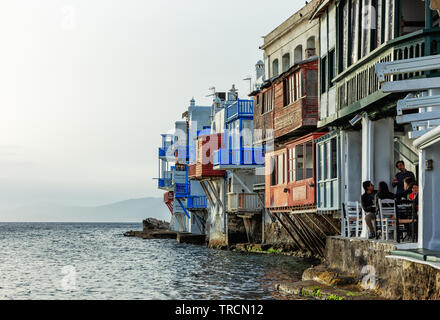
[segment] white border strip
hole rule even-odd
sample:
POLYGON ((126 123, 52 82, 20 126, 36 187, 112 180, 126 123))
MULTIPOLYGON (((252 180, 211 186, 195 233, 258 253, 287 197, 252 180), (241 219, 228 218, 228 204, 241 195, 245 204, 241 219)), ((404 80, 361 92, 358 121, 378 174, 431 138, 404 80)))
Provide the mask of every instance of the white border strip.
POLYGON ((410 262, 422 264, 430 266, 438 270, 440 270, 440 263, 436 263, 432 262, 424 261, 408 257, 403 256, 399 256, 391 255, 390 256, 386 256, 386 258, 394 259, 405 260, 410 262))

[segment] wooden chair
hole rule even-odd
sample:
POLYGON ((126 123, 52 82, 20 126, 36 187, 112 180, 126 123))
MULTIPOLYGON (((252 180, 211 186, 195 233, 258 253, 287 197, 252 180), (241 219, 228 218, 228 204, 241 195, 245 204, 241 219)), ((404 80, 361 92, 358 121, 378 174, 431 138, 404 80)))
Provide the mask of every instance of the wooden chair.
POLYGON ((362 219, 361 208, 359 202, 348 202, 343 204, 343 215, 344 213, 343 222, 343 236, 350 238, 352 237, 360 237, 362 229, 362 219))
POLYGON ((395 200, 387 199, 379 199, 379 212, 380 216, 379 218, 380 222, 381 236, 382 240, 389 241, 389 234, 393 231, 394 238, 397 242, 397 222, 396 205, 395 200))

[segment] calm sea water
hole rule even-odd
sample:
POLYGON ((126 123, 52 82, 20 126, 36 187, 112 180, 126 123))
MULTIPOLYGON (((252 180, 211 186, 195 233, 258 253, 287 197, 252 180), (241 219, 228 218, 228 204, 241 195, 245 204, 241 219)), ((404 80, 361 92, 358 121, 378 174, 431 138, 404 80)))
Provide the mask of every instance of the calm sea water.
POLYGON ((69 224, 47 223, 0 223, 0 299, 267 299, 280 298, 274 290, 274 284, 286 280, 298 280, 303 270, 310 265, 311 261, 285 256, 247 254, 212 250, 205 247, 179 244, 174 240, 146 240, 124 237, 123 232, 134 229, 141 229, 141 224, 69 224))

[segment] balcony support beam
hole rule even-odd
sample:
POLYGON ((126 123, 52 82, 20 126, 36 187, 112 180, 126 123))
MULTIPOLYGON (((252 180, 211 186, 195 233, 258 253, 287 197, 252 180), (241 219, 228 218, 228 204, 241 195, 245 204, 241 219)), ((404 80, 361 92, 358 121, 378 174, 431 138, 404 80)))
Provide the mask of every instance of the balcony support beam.
POLYGON ((191 216, 183 204, 179 198, 176 198, 176 200, 177 200, 179 204, 182 208, 189 219, 191 219, 191 216))
POLYGON ((237 175, 232 171, 230 171, 230 173, 233 178, 234 179, 238 181, 239 183, 244 189, 247 193, 252 194, 253 192, 253 190, 252 192, 248 186, 247 188, 247 185, 240 179, 238 175, 237 175))
POLYGON ((209 180, 207 181, 209 186, 217 201, 222 208, 224 208, 222 201, 220 200, 220 196, 215 187, 215 186, 211 180, 209 180))
POLYGON ((200 184, 205 193, 207 197, 209 202, 210 202, 211 206, 214 206, 214 202, 211 196, 211 193, 209 191, 207 186, 206 186, 204 181, 200 181, 200 184))

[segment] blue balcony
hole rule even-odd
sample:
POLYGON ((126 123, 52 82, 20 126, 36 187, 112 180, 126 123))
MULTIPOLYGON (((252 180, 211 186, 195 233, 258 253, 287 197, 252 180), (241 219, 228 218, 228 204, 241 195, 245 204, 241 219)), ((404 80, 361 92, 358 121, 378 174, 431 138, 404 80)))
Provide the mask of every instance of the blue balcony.
POLYGON ((175 198, 187 198, 190 194, 190 184, 188 183, 176 183, 175 186, 175 190, 174 195, 175 193, 175 198))
POLYGON ((227 107, 226 112, 226 121, 227 123, 235 120, 239 118, 247 118, 251 119, 253 118, 254 108, 253 101, 251 100, 238 100, 237 102, 227 107))
POLYGON ((159 178, 158 181, 158 188, 167 188, 171 187, 172 183, 172 180, 169 178, 159 178))
POLYGON ((214 166, 225 167, 244 166, 264 166, 265 160, 265 153, 263 148, 244 148, 240 149, 220 149, 214 152, 214 166))
POLYGON ((207 207, 207 197, 205 196, 189 196, 187 199, 187 208, 191 210, 192 209, 206 209, 207 207))

